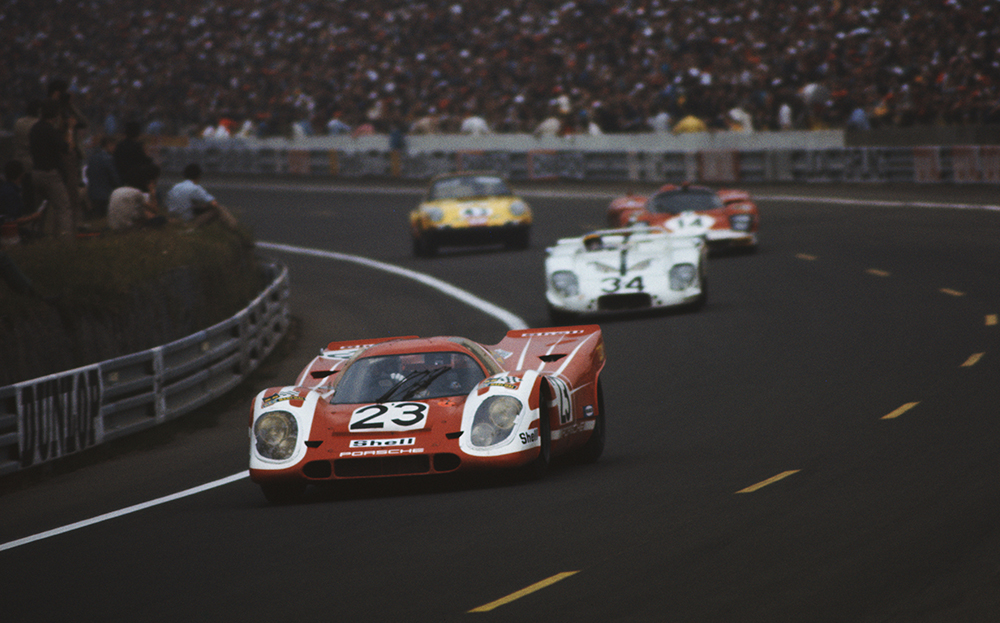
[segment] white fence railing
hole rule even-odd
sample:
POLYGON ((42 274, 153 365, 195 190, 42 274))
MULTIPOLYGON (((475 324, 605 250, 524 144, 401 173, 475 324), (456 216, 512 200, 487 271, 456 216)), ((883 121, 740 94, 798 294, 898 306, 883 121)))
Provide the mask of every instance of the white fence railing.
POLYGON ((826 147, 779 149, 704 149, 693 151, 591 151, 571 149, 534 149, 526 151, 474 150, 399 152, 386 149, 352 150, 285 146, 277 147, 231 140, 195 140, 184 146, 159 146, 154 151, 166 172, 178 173, 189 163, 196 162, 210 173, 286 175, 299 178, 332 177, 336 178, 387 177, 423 179, 448 171, 481 169, 496 170, 512 180, 555 179, 594 181, 686 181, 708 183, 766 182, 838 182, 997 183, 1000 179, 1000 146, 854 147, 826 147))
POLYGON ((185 338, 153 349, 0 388, 0 474, 9 473, 59 458, 183 415, 222 395, 246 378, 273 349, 287 330, 289 321, 288 298, 290 288, 287 267, 270 264, 271 284, 244 309, 229 319, 185 338))

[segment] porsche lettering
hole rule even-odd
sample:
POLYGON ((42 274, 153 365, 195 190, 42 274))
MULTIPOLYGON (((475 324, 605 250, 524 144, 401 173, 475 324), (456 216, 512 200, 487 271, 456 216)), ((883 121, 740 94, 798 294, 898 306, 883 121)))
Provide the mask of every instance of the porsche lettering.
POLYGON ((384 449, 346 451, 339 454, 340 457, 355 457, 374 456, 390 455, 419 454, 424 452, 424 448, 386 448, 384 449))

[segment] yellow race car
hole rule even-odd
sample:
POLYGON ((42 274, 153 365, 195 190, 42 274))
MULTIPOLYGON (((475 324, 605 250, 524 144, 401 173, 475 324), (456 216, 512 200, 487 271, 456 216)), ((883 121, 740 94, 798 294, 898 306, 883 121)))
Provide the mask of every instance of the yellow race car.
POLYGON ((435 176, 430 182, 425 197, 419 206, 409 214, 414 253, 417 257, 430 257, 435 255, 440 247, 492 243, 502 243, 509 248, 521 249, 528 248, 532 215, 529 206, 512 192, 502 177, 491 172, 460 172, 435 176))

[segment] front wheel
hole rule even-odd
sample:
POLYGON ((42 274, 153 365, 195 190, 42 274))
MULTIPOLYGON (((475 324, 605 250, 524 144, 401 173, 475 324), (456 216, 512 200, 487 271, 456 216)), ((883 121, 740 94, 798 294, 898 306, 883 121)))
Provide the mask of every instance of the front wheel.
POLYGON ((549 408, 550 399, 547 392, 543 392, 540 401, 540 422, 539 426, 540 444, 540 450, 538 456, 530 463, 521 468, 521 476, 526 480, 537 480, 542 478, 548 471, 551 461, 551 430, 549 408))
POLYGON ((277 505, 284 505, 296 502, 300 499, 305 491, 306 487, 306 483, 296 482, 289 483, 285 482, 278 483, 270 482, 260 484, 261 489, 266 499, 271 503, 277 505))

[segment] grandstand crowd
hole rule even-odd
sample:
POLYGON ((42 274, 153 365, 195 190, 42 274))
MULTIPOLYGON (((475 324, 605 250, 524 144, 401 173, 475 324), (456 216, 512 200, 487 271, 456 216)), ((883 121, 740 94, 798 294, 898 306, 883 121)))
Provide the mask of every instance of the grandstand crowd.
POLYGON ((669 131, 684 117, 698 117, 708 128, 749 130, 1000 123, 1000 2, 993 0, 521 0, 494 2, 444 0, 63 0, 56 2, 0 1, 0 37, 4 61, 0 66, 0 114, 8 130, 30 99, 43 97, 47 80, 68 79, 74 102, 97 132, 118 133, 126 120, 142 120, 147 133, 199 135, 218 127, 262 135, 369 131, 458 132, 467 118, 475 117, 480 131, 535 132, 546 120, 557 119, 559 132, 622 132, 669 131))

